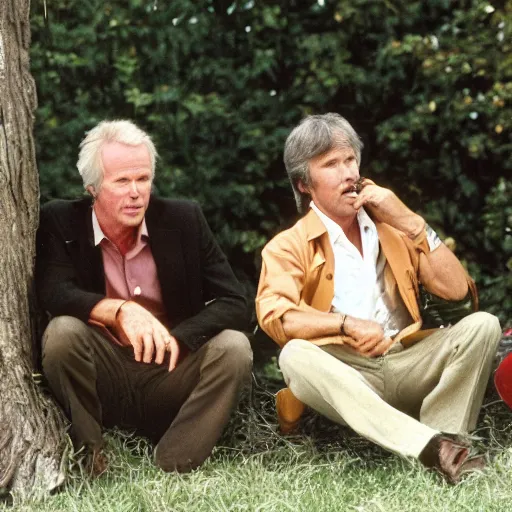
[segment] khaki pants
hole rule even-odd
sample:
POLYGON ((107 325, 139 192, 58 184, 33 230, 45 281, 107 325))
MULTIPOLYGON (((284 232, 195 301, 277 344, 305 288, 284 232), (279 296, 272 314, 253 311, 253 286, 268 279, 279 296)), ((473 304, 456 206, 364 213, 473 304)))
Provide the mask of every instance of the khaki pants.
POLYGON ((452 327, 440 330, 409 348, 404 350, 401 344, 394 345, 387 355, 375 358, 365 358, 347 346, 333 345, 319 347, 305 340, 291 340, 282 350, 279 361, 287 385, 298 399, 335 422, 346 424, 362 436, 399 455, 417 457, 431 438, 439 432, 466 433, 474 429, 490 374, 492 363, 501 334, 499 322, 496 317, 480 311, 468 316, 452 327))
POLYGON ((51 389, 71 421, 71 435, 76 448, 87 446, 94 449, 102 446, 102 426, 134 429, 158 443, 155 452, 156 463, 164 470, 186 471, 198 466, 208 457, 221 434, 238 399, 241 388, 249 382, 252 363, 252 352, 247 338, 241 332, 226 330, 211 339, 197 351, 187 355, 172 372, 168 373, 168 365, 146 364, 135 361, 132 347, 120 347, 107 340, 100 331, 73 317, 61 316, 51 321, 43 336, 43 369, 51 389))

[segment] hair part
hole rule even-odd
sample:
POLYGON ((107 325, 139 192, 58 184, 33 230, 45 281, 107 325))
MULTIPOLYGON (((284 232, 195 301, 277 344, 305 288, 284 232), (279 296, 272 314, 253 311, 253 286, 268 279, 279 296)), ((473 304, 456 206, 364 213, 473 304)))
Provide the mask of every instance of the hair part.
POLYGON ((299 182, 307 187, 311 185, 309 165, 310 160, 317 156, 322 155, 332 150, 350 147, 354 151, 358 165, 360 165, 363 144, 361 139, 347 120, 337 113, 328 113, 321 115, 310 115, 303 119, 292 131, 285 142, 284 153, 284 162, 288 177, 291 183, 298 211, 302 214, 306 212, 309 205, 310 195, 299 190, 299 182))
POLYGON ((96 194, 99 192, 103 178, 104 173, 101 156, 103 146, 107 143, 115 142, 132 146, 137 146, 143 144, 147 147, 149 153, 151 164, 151 178, 153 181, 155 170, 156 160, 158 156, 155 146, 151 139, 151 137, 129 120, 114 120, 110 121, 102 121, 89 131, 81 142, 80 147, 79 157, 76 165, 83 181, 84 188, 90 192, 91 186, 96 194))

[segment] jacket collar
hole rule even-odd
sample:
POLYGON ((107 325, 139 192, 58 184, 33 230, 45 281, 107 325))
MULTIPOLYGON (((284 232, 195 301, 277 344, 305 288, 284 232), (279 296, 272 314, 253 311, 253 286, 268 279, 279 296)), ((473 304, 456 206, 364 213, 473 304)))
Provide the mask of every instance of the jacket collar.
MULTIPOLYGON (((307 240, 308 242, 321 236, 329 231, 328 229, 320 217, 311 207, 303 219, 306 229, 307 240)), ((379 231, 379 223, 375 221, 364 211, 363 214, 358 216, 358 220, 361 225, 370 227, 375 226, 373 229, 377 228, 378 233, 379 231)))
POLYGON ((307 240, 308 242, 314 239, 318 238, 328 232, 326 227, 314 210, 310 209, 303 219, 304 224, 305 224, 307 240))
MULTIPOLYGON (((92 216, 93 242, 96 247, 101 243, 103 239, 109 240, 107 236, 104 233, 100 225, 95 212, 94 208, 91 208, 92 213, 91 218, 92 216)), ((137 237, 136 239, 138 245, 142 237, 148 238, 148 233, 145 216, 139 226, 137 232, 137 237)))
MULTIPOLYGON (((374 219, 372 219, 377 230, 379 242, 386 257, 389 261, 391 253, 396 252, 397 242, 397 238, 399 238, 399 233, 388 225, 374 219)), ((310 209, 303 219, 305 225, 307 240, 310 241, 319 237, 328 232, 327 229, 320 218, 314 210, 310 209)), ((399 264, 397 268, 393 269, 396 276, 400 271, 399 264)), ((396 258, 391 257, 391 261, 395 261, 396 258)))

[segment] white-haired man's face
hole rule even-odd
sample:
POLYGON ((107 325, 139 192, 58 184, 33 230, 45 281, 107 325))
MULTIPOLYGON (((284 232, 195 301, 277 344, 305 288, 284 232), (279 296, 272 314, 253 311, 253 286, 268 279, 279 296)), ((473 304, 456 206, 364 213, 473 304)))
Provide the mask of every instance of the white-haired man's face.
POLYGON ((118 232, 126 228, 136 228, 141 224, 149 203, 151 188, 152 176, 150 155, 146 145, 131 146, 116 142, 105 143, 102 149, 101 158, 103 169, 103 179, 99 191, 89 190, 95 198, 95 211, 103 231, 118 232))

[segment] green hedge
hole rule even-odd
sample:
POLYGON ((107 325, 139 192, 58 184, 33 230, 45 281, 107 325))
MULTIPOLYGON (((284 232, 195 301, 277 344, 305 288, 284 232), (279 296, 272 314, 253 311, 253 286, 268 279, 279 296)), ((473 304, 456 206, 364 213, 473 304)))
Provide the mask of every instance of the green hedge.
POLYGON ((136 0, 57 0, 47 3, 47 17, 41 0, 32 3, 33 38, 31 67, 38 85, 39 104, 35 131, 43 202, 51 197, 73 197, 83 192, 76 168, 77 147, 85 131, 104 118, 131 118, 153 135, 161 156, 157 169, 156 190, 162 195, 195 197, 202 205, 213 229, 250 294, 254 294, 259 270, 259 251, 268 239, 297 218, 293 198, 282 163, 282 147, 288 132, 305 114, 335 111, 349 118, 366 142, 361 172, 394 189, 411 207, 419 211, 444 236, 456 239, 457 252, 479 284, 483 308, 498 314, 504 324, 512 324, 512 163, 511 2, 430 0, 403 2, 374 0, 308 1, 136 0))

